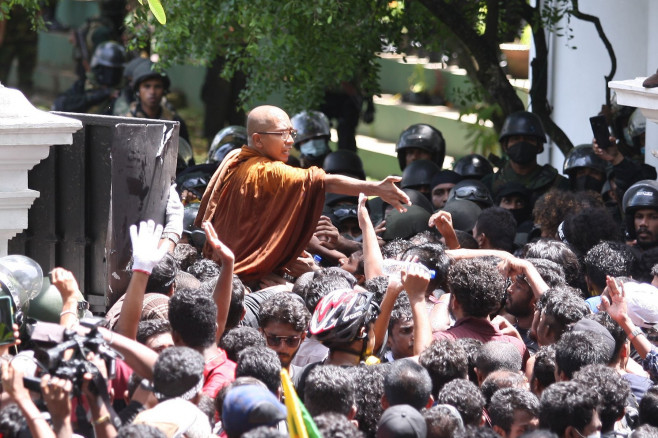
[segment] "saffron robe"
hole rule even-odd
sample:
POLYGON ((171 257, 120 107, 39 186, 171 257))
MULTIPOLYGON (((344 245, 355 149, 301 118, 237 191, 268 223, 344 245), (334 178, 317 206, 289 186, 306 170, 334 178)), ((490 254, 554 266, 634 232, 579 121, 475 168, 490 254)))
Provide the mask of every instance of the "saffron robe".
MULTIPOLYGON (((299 256, 312 236, 322 211, 325 195, 324 171, 316 167, 305 169, 294 168, 280 161, 274 161, 250 148, 244 146, 228 155, 214 174, 203 196, 195 224, 199 227, 203 221, 210 221, 217 232, 218 237, 232 250, 235 256, 234 272, 246 283, 258 280, 268 274, 280 270, 299 256)), ((212 259, 212 250, 207 243, 203 251, 204 257, 212 259)))

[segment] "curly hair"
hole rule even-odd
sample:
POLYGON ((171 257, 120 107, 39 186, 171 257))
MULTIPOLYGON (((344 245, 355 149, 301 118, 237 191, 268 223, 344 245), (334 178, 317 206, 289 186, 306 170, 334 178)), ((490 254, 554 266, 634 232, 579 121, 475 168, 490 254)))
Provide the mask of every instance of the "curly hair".
POLYGON ((435 275, 434 279, 430 281, 430 289, 445 288, 451 261, 450 257, 445 252, 445 247, 439 243, 424 243, 424 244, 413 246, 404 251, 403 255, 403 259, 410 256, 414 256, 418 257, 418 262, 431 270, 435 271, 435 275))
POLYGON ((136 337, 136 340, 140 343, 145 345, 149 338, 160 334, 167 333, 171 332, 171 326, 168 320, 160 319, 156 319, 152 320, 139 321, 136 337))
POLYGON ((580 206, 574 193, 560 190, 550 190, 540 197, 536 202, 533 211, 533 216, 535 224, 539 225, 543 236, 552 237, 556 236, 559 224, 564 221, 564 218, 569 214, 580 210, 580 206))
POLYGON ((424 408, 427 404, 432 391, 432 382, 428 372, 423 366, 410 359, 401 359, 393 362, 390 367, 389 371, 385 377, 384 388, 386 397, 390 405, 408 404, 418 410, 424 408))
MULTIPOLYGON (((226 322, 226 328, 227 330, 238 326, 242 317, 244 310, 244 297, 246 292, 246 288, 238 276, 234 274, 232 282, 231 297, 228 314, 226 322)), ((203 292, 212 297, 216 285, 219 277, 212 277, 204 281, 203 281, 199 289, 203 292)))
POLYGON ((438 394, 437 399, 437 403, 442 404, 448 404, 453 406, 458 410, 462 417, 465 426, 471 425, 474 426, 479 426, 485 402, 484 398, 478 387, 467 379, 454 379, 445 385, 438 394))
POLYGON ((479 340, 472 338, 459 338, 454 341, 454 343, 463 348, 466 353, 467 358, 468 374, 468 378, 472 383, 478 384, 478 377, 475 371, 475 363, 477 355, 479 350, 483 344, 483 342, 479 340))
POLYGON ((218 276, 221 270, 220 266, 214 261, 209 259, 202 258, 197 260, 191 265, 187 268, 187 272, 193 275, 202 282, 218 276))
POLYGON ((419 362, 429 373, 432 383, 432 395, 436 398, 441 389, 450 381, 457 378, 465 379, 468 375, 468 359, 467 352, 457 342, 443 339, 434 341, 419 355, 419 362))
POLYGON ((259 324, 261 328, 265 328, 270 322, 288 324, 297 332, 307 331, 311 315, 300 298, 288 292, 279 292, 265 300, 261 305, 259 315, 259 324))
POLYGON ((570 214, 565 218, 563 228, 562 228, 566 242, 574 251, 578 255, 582 256, 587 253, 590 249, 602 240, 621 241, 621 235, 620 229, 608 209, 604 208, 582 210, 576 213, 570 214))
POLYGON ((501 207, 493 206, 482 211, 477 220, 475 228, 479 234, 485 234, 491 244, 494 248, 509 252, 513 252, 517 225, 513 215, 510 211, 501 207))
POLYGON ((220 340, 219 346, 226 352, 228 358, 237 363, 238 354, 240 352, 248 347, 255 346, 266 347, 266 342, 265 338, 261 332, 254 328, 246 326, 238 326, 226 331, 220 340))
POLYGON ((22 430, 27 430, 27 422, 20 408, 15 404, 9 404, 0 410, 0 432, 3 437, 11 438, 15 438, 19 437, 22 430))
POLYGON ((565 274, 563 268, 558 264, 548 259, 536 258, 528 258, 527 260, 533 265, 540 275, 550 288, 557 287, 565 284, 565 274))
POLYGON ((390 333, 397 323, 401 322, 411 321, 413 318, 410 302, 407 293, 402 291, 396 300, 391 313, 388 326, 388 331, 390 335, 390 333))
POLYGON ((382 246, 381 249, 382 255, 384 259, 394 259, 408 249, 414 245, 411 241, 399 238, 395 238, 382 246))
POLYGON ((498 426, 509 434, 514 421, 514 417, 515 411, 524 411, 537 418, 539 414, 539 401, 537 397, 529 391, 519 388, 510 387, 501 389, 492 396, 488 411, 492 426, 498 426))
POLYGON ((598 395, 595 390, 578 382, 572 381, 568 382, 559 382, 551 385, 543 391, 540 402, 539 427, 550 430, 559 436, 563 436, 568 425, 574 427, 581 432, 592 420, 594 412, 598 405, 598 395))
POLYGON ((589 308, 580 295, 578 290, 565 286, 549 289, 544 293, 538 303, 538 308, 543 310, 546 314, 551 316, 560 324, 565 327, 578 321, 590 313, 589 308))
POLYGON ((324 437, 349 438, 364 438, 364 433, 357 428, 346 416, 333 412, 326 412, 313 418, 320 433, 324 437))
POLYGON ((194 348, 211 346, 215 341, 217 326, 217 306, 211 297, 207 294, 199 290, 182 289, 177 291, 170 299, 169 304, 168 316, 173 331, 179 335, 185 345, 194 348))
POLYGON ((537 380, 538 383, 543 389, 555 382, 555 371, 556 367, 555 358, 555 345, 552 344, 547 346, 542 346, 537 352, 534 357, 535 361, 532 373, 531 382, 537 380))
POLYGON ((601 292, 606 286, 606 276, 609 275, 615 277, 626 277, 634 275, 638 268, 638 260, 634 253, 629 246, 621 242, 613 241, 602 241, 590 249, 586 254, 583 261, 585 271, 591 282, 595 284, 601 292))
POLYGON ((165 433, 156 427, 151 425, 145 424, 126 424, 117 430, 116 438, 166 438, 165 433))
POLYGON ((488 408, 493 396, 502 389, 511 388, 520 388, 525 389, 527 386, 527 381, 524 375, 519 372, 516 372, 508 370, 499 370, 491 373, 483 380, 480 389, 485 399, 485 406, 488 408))
POLYGON ((494 264, 481 258, 459 260, 451 266, 448 281, 448 289, 454 296, 455 300, 459 302, 466 316, 485 317, 499 307, 506 291, 505 280, 494 264))
POLYGON ((476 357, 476 366, 481 374, 485 377, 492 372, 503 369, 517 372, 521 370, 522 362, 522 358, 518 349, 512 344, 508 342, 496 341, 485 342, 479 350, 476 357))
POLYGON ((639 403, 639 416, 640 424, 645 425, 649 425, 654 427, 658 427, 658 385, 649 388, 639 403))
POLYGON ((354 419, 358 421, 358 428, 369 438, 375 438, 378 422, 383 412, 381 404, 381 398, 384 392, 384 377, 390 365, 385 364, 370 366, 359 366, 347 368, 351 375, 356 387, 356 395, 357 413, 354 419))
POLYGON ((577 255, 565 243, 556 240, 544 238, 532 243, 526 244, 522 252, 523 258, 544 259, 549 260, 556 263, 561 266, 564 271, 566 282, 573 287, 579 287, 581 280, 581 272, 580 262, 577 255))
POLYGON ((587 365, 596 364, 600 364, 607 365, 610 359, 610 351, 603 337, 600 333, 585 331, 571 331, 563 334, 556 344, 555 357, 558 372, 564 373, 568 379, 572 378, 575 372, 587 365))
POLYGON ((269 348, 260 346, 252 346, 246 348, 238 354, 237 364, 235 374, 236 377, 253 377, 263 382, 272 393, 276 395, 281 385, 281 380, 280 376, 281 370, 281 363, 278 356, 275 351, 269 348))
POLYGON ((192 245, 185 243, 178 243, 174 249, 173 256, 176 260, 180 269, 183 271, 187 271, 187 269, 199 259, 199 255, 197 249, 192 245))
POLYGON ((164 294, 169 294, 177 274, 178 270, 178 265, 172 254, 166 253, 163 257, 153 269, 148 279, 146 287, 146 292, 152 292, 164 294))
MULTIPOLYGON (((352 289, 353 283, 347 277, 333 270, 323 269, 314 273, 311 281, 305 281, 304 287, 299 290, 299 294, 305 301, 307 310, 312 314, 320 300, 332 291, 340 289, 352 289)), ((343 271, 348 275, 347 271, 343 271)))
POLYGON ((355 403, 355 386, 350 373, 343 368, 333 365, 321 365, 315 367, 309 374, 305 382, 304 395, 304 404, 311 415, 314 416, 330 412, 338 413, 346 416, 349 415, 355 403))
MULTIPOLYGON (((181 396, 187 393, 197 385, 203 381, 204 361, 203 357, 199 352, 187 347, 170 347, 161 353, 155 363, 153 370, 153 388, 160 402, 161 401, 181 396)), ((197 394, 193 394, 188 394, 188 400, 197 394)))
POLYGON ((584 367, 574 374, 573 380, 582 383, 583 385, 596 390, 599 396, 600 402, 600 409, 599 414, 602 425, 602 431, 605 432, 612 430, 617 419, 623 415, 627 400, 631 393, 630 386, 627 380, 622 377, 616 370, 603 364, 592 364, 584 367))

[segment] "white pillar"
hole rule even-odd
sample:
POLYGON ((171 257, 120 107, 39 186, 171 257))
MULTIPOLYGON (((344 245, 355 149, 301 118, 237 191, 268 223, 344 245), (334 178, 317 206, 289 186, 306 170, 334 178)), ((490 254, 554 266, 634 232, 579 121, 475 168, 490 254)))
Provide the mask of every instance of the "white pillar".
POLYGON ((39 192, 28 188, 28 171, 48 155, 50 145, 72 144, 72 134, 82 128, 82 123, 77 120, 56 115, 36 109, 19 90, 4 87, 0 83, 0 257, 7 255, 7 245, 9 240, 28 227, 28 210, 34 201, 39 196, 39 192))

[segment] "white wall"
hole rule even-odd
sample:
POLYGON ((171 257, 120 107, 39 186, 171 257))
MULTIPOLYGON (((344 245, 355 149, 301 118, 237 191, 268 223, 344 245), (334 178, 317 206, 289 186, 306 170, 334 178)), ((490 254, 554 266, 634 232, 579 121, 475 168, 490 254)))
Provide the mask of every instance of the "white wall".
MULTIPOLYGON (((575 145, 591 142, 592 134, 588 119, 599 112, 605 101, 605 75, 609 73, 611 65, 609 56, 593 24, 572 18, 570 23, 563 23, 562 27, 570 26, 573 38, 569 40, 565 37, 549 36, 552 68, 549 74, 549 101, 553 107, 553 120, 560 126, 575 145)), ((658 21, 658 3, 647 0, 580 0, 580 10, 599 17, 603 28, 614 49, 617 60, 617 70, 612 80, 623 80, 653 74, 658 66, 658 30, 655 25, 658 21)), ((549 161, 561 172, 564 158, 558 148, 554 147, 543 154, 543 162, 549 161)))

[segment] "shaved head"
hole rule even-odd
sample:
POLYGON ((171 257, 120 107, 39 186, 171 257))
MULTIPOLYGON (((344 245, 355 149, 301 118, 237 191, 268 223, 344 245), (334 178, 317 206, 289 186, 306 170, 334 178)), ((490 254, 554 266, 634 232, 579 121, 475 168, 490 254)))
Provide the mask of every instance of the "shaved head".
POLYGON ((255 108, 249 112, 247 122, 248 146, 254 148, 254 143, 253 134, 260 132, 271 131, 279 129, 286 129, 292 126, 288 115, 280 108, 270 105, 263 105, 255 108))

